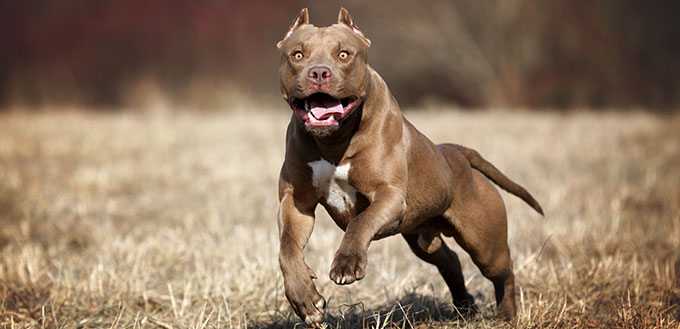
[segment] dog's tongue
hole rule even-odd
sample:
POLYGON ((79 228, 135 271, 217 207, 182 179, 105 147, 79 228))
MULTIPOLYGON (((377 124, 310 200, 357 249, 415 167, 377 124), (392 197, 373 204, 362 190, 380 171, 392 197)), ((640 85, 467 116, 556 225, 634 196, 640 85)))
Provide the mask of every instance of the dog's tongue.
POLYGON ((310 97, 309 101, 310 111, 315 118, 319 120, 325 119, 332 115, 337 114, 343 114, 343 107, 340 101, 331 97, 327 95, 317 95, 310 97))

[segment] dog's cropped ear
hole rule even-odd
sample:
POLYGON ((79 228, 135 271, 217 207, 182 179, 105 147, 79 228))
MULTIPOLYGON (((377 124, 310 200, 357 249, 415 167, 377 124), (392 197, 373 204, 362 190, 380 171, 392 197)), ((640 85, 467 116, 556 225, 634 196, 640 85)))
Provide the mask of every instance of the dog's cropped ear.
POLYGON ((277 48, 281 48, 283 41, 284 41, 292 35, 296 29, 298 29, 301 25, 310 23, 309 22, 309 17, 308 10, 307 8, 303 8, 298 14, 289 28, 286 34, 282 40, 277 43, 277 48))
POLYGON ((351 28, 353 32, 360 36, 362 40, 366 43, 367 47, 370 47, 371 43, 371 41, 367 38, 364 35, 354 23, 348 11, 348 10, 343 7, 341 7, 338 16, 338 23, 346 25, 351 28))

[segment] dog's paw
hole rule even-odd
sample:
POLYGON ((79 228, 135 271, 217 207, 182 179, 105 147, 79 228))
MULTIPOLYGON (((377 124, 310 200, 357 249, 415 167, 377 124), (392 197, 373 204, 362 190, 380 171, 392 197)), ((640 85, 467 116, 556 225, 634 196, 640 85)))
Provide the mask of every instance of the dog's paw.
POLYGON ((326 302, 324 298, 319 299, 314 305, 316 311, 311 314, 304 317, 304 320, 307 325, 313 328, 322 328, 323 319, 324 311, 326 304, 326 302))
POLYGON ((326 301, 318 292, 311 282, 307 284, 292 284, 286 286, 286 296, 290 303, 294 311, 300 318, 304 320, 307 325, 314 328, 320 328, 325 314, 326 301))
POLYGON ((339 285, 350 284, 356 281, 364 278, 367 261, 366 254, 364 253, 351 253, 347 254, 339 253, 335 256, 330 273, 330 279, 339 285))
POLYGON ((466 293, 466 297, 457 299, 455 297, 453 300, 453 304, 455 308, 456 313, 463 318, 471 318, 478 314, 478 309, 475 304, 474 299, 472 295, 466 293))

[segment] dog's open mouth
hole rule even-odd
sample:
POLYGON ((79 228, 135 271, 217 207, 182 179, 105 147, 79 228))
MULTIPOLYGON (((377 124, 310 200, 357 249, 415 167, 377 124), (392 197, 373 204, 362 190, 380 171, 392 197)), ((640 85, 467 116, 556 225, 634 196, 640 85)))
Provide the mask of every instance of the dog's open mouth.
POLYGON ((357 103, 357 96, 351 96, 341 99, 337 99, 325 93, 315 93, 304 99, 292 99, 291 106, 297 115, 304 121, 306 126, 322 127, 339 125, 339 121, 346 116, 349 112, 357 103))

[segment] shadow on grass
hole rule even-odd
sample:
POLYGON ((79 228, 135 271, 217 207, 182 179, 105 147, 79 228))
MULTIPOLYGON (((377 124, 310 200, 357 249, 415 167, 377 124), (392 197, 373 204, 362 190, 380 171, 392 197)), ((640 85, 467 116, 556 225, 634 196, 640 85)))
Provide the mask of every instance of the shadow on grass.
MULTIPOLYGON (((401 298, 371 309, 365 309, 363 303, 349 304, 343 304, 333 309, 328 309, 324 321, 328 328, 412 328, 423 322, 438 321, 448 322, 459 320, 463 321, 463 318, 453 306, 451 302, 436 299, 431 296, 414 293, 409 293, 401 298)), ((306 324, 292 312, 286 316, 281 316, 270 323, 256 323, 253 327, 269 329, 292 328, 307 328, 306 324)))

